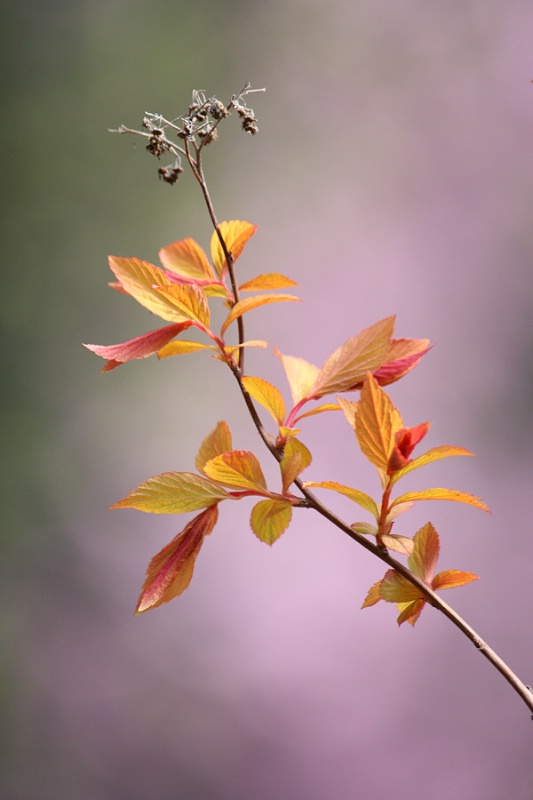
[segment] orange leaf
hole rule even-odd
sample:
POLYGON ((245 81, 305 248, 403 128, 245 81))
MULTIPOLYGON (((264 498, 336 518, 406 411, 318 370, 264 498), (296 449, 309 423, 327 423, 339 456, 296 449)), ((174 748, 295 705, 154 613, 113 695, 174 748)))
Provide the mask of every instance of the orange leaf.
POLYGON ((454 588, 471 582, 477 580, 479 576, 472 573, 459 571, 460 570, 446 570, 438 573, 434 578, 431 586, 435 590, 441 589, 454 588))
POLYGON ((386 602, 403 603, 410 603, 419 599, 425 600, 424 596, 417 587, 412 584, 402 575, 392 569, 388 570, 381 582, 381 596, 386 602))
POLYGON ((123 343, 107 346, 88 344, 82 345, 99 356, 113 363, 113 368, 131 360, 149 357, 157 352, 172 339, 185 329, 189 327, 192 323, 189 321, 170 325, 142 335, 123 343))
POLYGON ((252 509, 250 521, 251 527, 256 536, 262 541, 270 545, 280 537, 286 529, 290 523, 292 518, 292 507, 291 503, 284 500, 270 499, 259 501, 252 509))
POLYGON ((301 358, 281 354, 277 349, 275 353, 281 359, 288 381, 294 405, 298 404, 305 398, 309 396, 309 392, 316 381, 319 371, 318 367, 301 358))
POLYGON ((311 390, 310 395, 317 398, 329 393, 349 391, 362 381, 368 372, 375 372, 383 363, 390 346, 392 333, 394 328, 395 317, 389 317, 367 328, 348 340, 329 357, 319 372, 315 384, 311 390))
POLYGON ((218 422, 216 427, 205 437, 201 445, 195 460, 195 465, 199 472, 204 472, 205 463, 222 454, 232 450, 232 436, 228 424, 223 420, 218 422))
POLYGON ((192 473, 182 472, 166 472, 149 479, 138 486, 124 498, 113 505, 109 508, 131 508, 149 513, 164 514, 182 513, 212 506, 227 497, 227 492, 223 488, 204 477, 192 473))
POLYGON ((305 488, 312 487, 329 489, 334 491, 347 497, 371 513, 376 519, 379 518, 379 511, 375 502, 371 497, 363 492, 336 482, 329 481, 321 482, 314 482, 308 481, 304 483, 305 488))
POLYGON ((361 608, 369 607, 377 603, 382 599, 381 590, 381 585, 382 581, 380 580, 373 585, 369 590, 366 597, 364 602, 361 608))
POLYGON ((232 307, 221 329, 221 335, 222 337, 230 324, 245 313, 251 310, 264 305, 273 303, 295 301, 299 302, 299 298, 291 295, 277 294, 264 294, 246 298, 241 300, 232 307))
POLYGON ((293 421, 296 423, 302 419, 316 415, 322 413, 330 411, 336 411, 341 410, 341 406, 336 403, 325 403, 318 406, 313 409, 295 417, 293 421))
POLYGON ((245 376, 242 381, 248 393, 270 413, 279 426, 283 424, 286 413, 285 404, 279 389, 264 379, 250 376, 245 376))
POLYGON ((368 374, 363 386, 355 417, 355 427, 358 444, 363 454, 379 469, 386 470, 394 444, 396 432, 403 427, 401 416, 386 393, 381 389, 372 375, 368 374))
POLYGON ((163 295, 168 302, 170 306, 175 307, 185 318, 194 320, 209 329, 210 321, 210 313, 206 295, 202 289, 193 284, 175 284, 159 287, 158 292, 163 295))
POLYGON ((430 522, 417 531, 413 538, 414 549, 408 560, 409 568, 413 574, 429 585, 433 578, 440 551, 440 545, 438 533, 430 522))
POLYGON ((180 322, 187 318, 175 308, 155 287, 168 286, 171 282, 163 270, 147 262, 134 258, 122 258, 110 256, 109 265, 126 293, 133 297, 137 302, 156 315, 169 322, 180 322))
POLYGON ((480 498, 457 490, 453 490, 442 488, 431 488, 417 492, 409 492, 396 498, 391 504, 391 508, 401 503, 423 500, 449 500, 463 503, 471 505, 491 514, 489 507, 480 498))
POLYGON ((266 482, 258 460, 252 452, 240 450, 233 450, 222 454, 212 459, 205 464, 203 470, 208 477, 232 488, 255 491, 263 494, 267 492, 266 482))
POLYGON ((421 598, 410 603, 401 604, 397 604, 398 609, 402 611, 396 620, 399 626, 405 622, 409 622, 413 627, 418 619, 426 603, 427 602, 421 598))
POLYGON ((205 536, 211 533, 216 523, 218 516, 218 506, 214 505, 204 511, 188 523, 184 530, 152 559, 148 567, 147 576, 140 595, 135 613, 138 614, 166 603, 182 593, 188 586, 191 580, 195 561, 205 536))
MULTIPOLYGON (((239 257, 245 245, 250 238, 255 234, 257 227, 247 222, 243 221, 234 220, 221 222, 218 227, 227 249, 231 254, 235 263, 239 257)), ((225 256, 216 229, 211 238, 211 252, 212 262, 218 276, 222 278, 227 268, 225 256)))
POLYGON ((207 281, 213 283, 217 281, 217 278, 208 262, 207 258, 203 249, 192 238, 187 238, 183 240, 175 242, 160 250, 159 255, 160 261, 166 269, 182 277, 198 281, 207 281))
POLYGON ((240 285, 239 288, 242 291, 257 291, 275 289, 289 288, 298 285, 296 282, 285 276, 279 273, 266 273, 258 276, 240 285))

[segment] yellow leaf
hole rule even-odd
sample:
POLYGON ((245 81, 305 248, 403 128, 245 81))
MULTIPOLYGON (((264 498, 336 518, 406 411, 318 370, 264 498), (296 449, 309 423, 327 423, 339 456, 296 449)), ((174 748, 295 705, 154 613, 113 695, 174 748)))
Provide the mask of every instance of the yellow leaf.
POLYGON ((284 455, 289 456, 297 453, 301 459, 302 466, 300 471, 304 470, 312 463, 312 456, 308 448, 298 439, 293 435, 286 441, 284 449, 284 455))
POLYGON ((420 456, 414 459, 399 470, 394 473, 392 477, 391 484, 396 483, 401 477, 418 468, 442 459, 454 456, 473 456, 474 454, 463 448, 445 445, 431 449, 420 456))
POLYGON ((195 465, 199 472, 203 472, 206 463, 219 455, 232 450, 232 436, 228 424, 223 420, 218 422, 216 427, 205 437, 201 445, 195 461, 195 465))
POLYGON ((283 425, 286 414, 285 404, 282 395, 276 387, 262 378, 250 376, 246 376, 241 380, 251 397, 263 406, 272 416, 279 426, 283 425))
POLYGON ((289 288, 298 285, 296 282, 285 276, 279 273, 268 273, 257 276, 239 286, 240 291, 257 291, 275 289, 289 288))
POLYGON ((316 380, 319 371, 318 367, 301 358, 281 354, 277 349, 275 353, 281 359, 288 381, 294 405, 296 405, 305 398, 309 397, 309 393, 316 380))
POLYGON ((141 305, 164 320, 171 322, 179 322, 189 319, 165 298, 157 288, 171 283, 164 271, 147 262, 134 258, 122 258, 110 256, 109 265, 125 292, 130 295, 141 305))
POLYGON ((171 514, 182 513, 208 507, 226 498, 228 493, 223 488, 204 477, 192 473, 182 472, 166 472, 149 479, 138 486, 124 498, 109 508, 131 508, 149 513, 164 514, 171 514))
POLYGON ((381 590, 381 585, 382 581, 380 580, 373 585, 369 590, 366 597, 364 602, 361 608, 369 607, 377 603, 382 599, 381 590))
POLYGON ((296 477, 300 474, 303 469, 302 462, 302 457, 300 453, 296 452, 289 454, 285 453, 283 458, 280 462, 280 469, 282 477, 282 493, 285 494, 289 489, 296 477))
POLYGON ((440 543, 438 534, 433 525, 429 522, 418 530, 413 539, 413 551, 408 560, 408 564, 409 568, 413 574, 429 585, 433 578, 440 551, 440 543))
POLYGON ((299 298, 291 295, 277 294, 264 294, 246 298, 241 300, 232 307, 221 329, 221 335, 222 337, 230 324, 245 313, 251 310, 264 305, 273 303, 295 301, 299 302, 299 298))
POLYGON ((441 589, 453 588, 458 587, 479 579, 480 578, 476 574, 455 570, 446 570, 437 574, 434 578, 432 583, 432 587, 435 591, 441 589))
POLYGON ((313 409, 295 417, 294 421, 295 423, 305 418, 329 411, 336 411, 341 410, 341 406, 336 403, 326 403, 316 407, 313 409))
POLYGON ((358 402, 349 400, 339 396, 337 399, 339 405, 343 412, 346 419, 355 432, 355 420, 358 406, 358 402))
POLYGON ((344 343, 326 360, 317 377, 316 382, 311 391, 311 396, 320 397, 329 393, 349 391, 362 381, 368 372, 373 372, 381 366, 389 350, 395 321, 395 317, 389 317, 364 330, 344 343))
POLYGON ((379 517, 379 511, 375 502, 370 496, 363 492, 336 482, 329 481, 321 482, 312 482, 308 481, 304 483, 305 488, 310 487, 323 488, 335 491, 347 497, 371 513, 377 520, 379 517))
POLYGON ((230 355, 241 348, 247 347, 251 347, 268 348, 268 343, 263 340, 249 340, 241 344, 225 346, 224 351, 229 355, 230 355))
POLYGON ((203 250, 193 239, 188 238, 174 243, 160 250, 159 255, 160 261, 166 269, 176 274, 186 278, 202 281, 216 282, 217 278, 211 267, 203 250))
MULTIPOLYGON (((221 222, 218 227, 227 249, 231 254, 235 263, 239 257, 246 243, 256 231, 257 227, 245 221, 234 220, 221 222)), ((219 277, 223 276, 226 266, 226 260, 216 229, 211 238, 211 252, 212 262, 216 272, 219 277)))
POLYGON ((158 291, 166 298, 170 306, 174 307, 187 319, 192 319, 209 329, 210 319, 209 307, 206 296, 202 289, 192 284, 173 284, 160 287, 158 291))
POLYGON ((166 345, 156 352, 160 359, 176 355, 188 354, 202 349, 211 350, 216 350, 216 348, 212 346, 190 340, 177 340, 166 345))
POLYGON ((292 517, 292 507, 291 503, 283 500, 267 499, 257 503, 252 510, 250 521, 251 527, 256 536, 262 541, 270 545, 279 538, 289 525, 292 517))
POLYGON ((252 452, 240 450, 233 450, 222 454, 212 459, 205 464, 203 470, 208 477, 230 487, 245 490, 257 491, 261 493, 268 493, 265 479, 258 460, 252 452))
POLYGON ((395 499, 391 504, 390 508, 405 502, 411 502, 421 500, 449 500, 468 504, 490 513, 490 508, 479 498, 475 496, 455 490, 440 488, 432 488, 417 492, 408 492, 395 499))
POLYGON ((394 407, 389 397, 381 388, 372 375, 368 374, 365 380, 357 406, 355 418, 355 429, 359 446, 363 454, 379 469, 386 470, 391 452, 393 448, 395 433, 403 427, 400 414, 394 407))
POLYGON ((417 587, 412 584, 403 576, 394 570, 388 570, 381 582, 381 596, 386 602, 403 603, 410 603, 419 599, 425 600, 424 596, 417 587))

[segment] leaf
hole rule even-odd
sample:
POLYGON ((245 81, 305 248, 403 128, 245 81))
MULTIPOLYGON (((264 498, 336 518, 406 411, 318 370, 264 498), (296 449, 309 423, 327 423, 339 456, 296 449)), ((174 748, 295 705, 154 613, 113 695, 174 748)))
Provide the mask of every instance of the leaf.
POLYGON ((445 445, 431 449, 414 459, 392 475, 391 483, 397 482, 401 477, 418 468, 442 459, 454 456, 473 456, 474 454, 463 448, 445 445))
POLYGON ((366 374, 377 370, 383 363, 390 346, 392 333, 394 328, 395 317, 391 316, 365 329, 355 336, 349 339, 328 358, 318 374, 316 381, 310 392, 311 396, 317 398, 329 393, 349 391, 365 378, 366 374))
POLYGON ((175 308, 156 287, 170 285, 171 281, 163 270, 147 262, 134 258, 122 258, 110 256, 109 261, 109 266, 114 273, 124 290, 140 304, 156 315, 169 322, 182 322, 187 318, 175 308))
POLYGON ((415 367, 420 360, 431 348, 430 341, 426 339, 422 340, 410 339, 399 339, 391 341, 390 348, 386 355, 384 362, 374 374, 374 376, 381 386, 388 385, 398 380, 415 367))
POLYGON ((316 415, 322 413, 330 411, 336 411, 341 410, 341 406, 337 403, 325 403, 318 406, 313 409, 295 417, 293 421, 296 423, 302 419, 316 415))
MULTIPOLYGON (((234 264, 241 254, 247 241, 255 234, 257 227, 245 221, 234 220, 221 222, 218 227, 227 249, 232 254, 234 264)), ((218 276, 221 278, 227 269, 226 260, 216 229, 211 238, 211 255, 214 268, 218 276)))
POLYGON ((123 343, 107 346, 88 344, 82 345, 99 356, 115 363, 114 366, 136 359, 146 358, 156 353, 172 339, 185 329, 191 326, 191 322, 173 324, 142 335, 123 343))
POLYGON ((442 488, 431 488, 417 492, 409 492, 398 497, 390 504, 390 509, 401 503, 423 500, 449 500, 463 503, 471 505, 491 514, 490 508, 480 498, 460 491, 442 488))
POLYGON ((404 576, 392 569, 388 570, 381 582, 381 596, 386 602, 403 603, 409 603, 419 599, 425 600, 424 596, 417 587, 410 583, 404 576))
POLYGON ((211 506, 226 498, 228 494, 223 488, 204 477, 192 473, 182 472, 166 472, 149 479, 138 486, 124 498, 110 507, 111 509, 120 508, 133 508, 147 513, 166 514, 183 513, 211 506))
POLYGON ((263 340, 250 340, 240 344, 232 345, 228 345, 224 347, 225 352, 229 355, 240 349, 240 348, 251 347, 268 348, 268 343, 263 340))
POLYGON ((249 394, 269 412, 279 426, 283 425, 286 414, 285 404, 279 389, 264 379, 250 376, 246 376, 241 380, 249 394))
POLYGON ((297 452, 290 454, 285 453, 284 456, 280 462, 280 469, 282 477, 282 493, 286 494, 294 481, 303 469, 302 463, 302 457, 301 453, 297 452))
POLYGON ((288 381, 293 401, 295 406, 299 404, 302 400, 308 397, 311 389, 315 382, 319 371, 318 367, 301 358, 281 354, 277 349, 274 353, 281 359, 288 381))
POLYGON ((175 307, 186 319, 191 319, 208 328, 210 323, 210 314, 209 307, 206 296, 202 289, 193 284, 170 284, 172 285, 160 287, 159 291, 168 301, 170 306, 175 307))
POLYGON ((416 446, 426 435, 430 427, 430 423, 423 423, 416 426, 408 428, 402 428, 395 432, 393 449, 390 455, 386 471, 390 474, 398 471, 409 463, 411 454, 416 446))
POLYGON ((207 476, 229 487, 263 493, 267 492, 266 482, 258 460, 252 452, 240 450, 234 450, 224 453, 212 459, 205 464, 203 470, 207 476))
POLYGON ((308 448, 295 436, 291 436, 286 442, 284 448, 284 455, 289 456, 297 453, 300 457, 302 466, 300 471, 304 471, 312 462, 312 456, 308 448))
POLYGON ((329 489, 334 491, 347 497, 351 500, 367 510, 377 519, 379 518, 379 511, 375 502, 370 496, 363 492, 336 482, 329 481, 321 482, 317 482, 305 481, 304 488, 312 487, 329 489))
POLYGON ((238 286, 240 291, 257 291, 275 289, 289 288, 298 285, 296 282, 285 276, 279 273, 274 272, 260 275, 238 286))
POLYGON ((258 307, 268 304, 282 302, 299 301, 299 298, 291 295, 277 294, 263 294, 243 299, 236 303, 231 309, 221 329, 221 335, 222 337, 230 324, 245 313, 258 307))
POLYGON ((206 535, 210 534, 216 523, 218 516, 218 506, 214 505, 204 511, 188 523, 184 530, 152 559, 148 567, 147 574, 138 602, 135 613, 138 614, 166 603, 182 593, 188 586, 191 580, 195 561, 206 535))
POLYGON ((280 537, 290 524, 292 517, 292 504, 286 500, 267 499, 258 502, 252 509, 250 521, 251 527, 256 536, 262 541, 270 545, 280 537))
POLYGON ((213 283, 217 282, 217 277, 209 264, 204 251, 192 238, 187 238, 181 241, 178 241, 161 249, 159 253, 159 257, 161 262, 166 269, 180 276, 197 281, 205 281, 213 283))
POLYGON ((440 552, 440 543, 438 534, 433 525, 429 522, 418 530, 413 539, 414 549, 408 560, 408 565, 411 572, 416 576, 428 584, 432 581, 440 552))
POLYGON ((421 598, 410 603, 402 604, 397 604, 398 608, 401 612, 397 619, 397 622, 399 626, 405 622, 409 622, 413 627, 418 619, 426 603, 427 602, 421 598))
POLYGON ((347 421, 354 430, 355 432, 355 422, 357 411, 358 406, 358 402, 349 400, 345 398, 338 396, 337 400, 341 409, 342 410, 347 421))
POLYGON ((380 541, 388 548, 395 551, 409 556, 413 553, 414 546, 412 538, 402 536, 397 534, 383 534, 380 541))
POLYGON ((232 450, 232 436, 228 424, 223 420, 218 422, 216 426, 204 439, 195 460, 195 465, 199 472, 204 472, 204 468, 206 463, 219 455, 232 450))
POLYGON ((433 590, 452 588, 461 586, 476 580, 479 578, 476 574, 454 570, 445 570, 437 574, 433 580, 433 590))
POLYGON ((368 374, 363 386, 355 417, 355 427, 357 440, 362 453, 378 468, 386 471, 395 439, 395 433, 403 427, 400 414, 394 407, 389 397, 380 387, 372 375, 368 374))
POLYGON ((361 608, 369 607, 374 605, 382 599, 381 590, 381 585, 382 581, 378 580, 369 590, 361 608))
POLYGON ((190 340, 180 340, 170 343, 158 350, 157 354, 160 359, 176 355, 190 354, 199 350, 213 350, 218 351, 215 347, 194 341, 190 340))

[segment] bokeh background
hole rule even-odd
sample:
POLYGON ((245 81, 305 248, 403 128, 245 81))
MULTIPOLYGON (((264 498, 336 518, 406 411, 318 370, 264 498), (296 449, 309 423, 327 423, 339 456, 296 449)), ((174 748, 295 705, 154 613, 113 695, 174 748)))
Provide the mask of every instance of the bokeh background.
MULTIPOLYGON (((199 193, 189 176, 173 188, 157 181, 157 163, 132 139, 106 133, 120 123, 138 126, 146 109, 175 117, 186 110, 193 87, 226 99, 247 81, 268 91, 252 100, 261 126, 258 138, 246 137, 233 119, 223 126, 221 141, 206 153, 206 168, 220 219, 244 218, 261 226, 239 265, 243 278, 274 269, 298 280, 303 304, 262 309, 247 316, 248 334, 319 364, 344 340, 375 320, 397 313, 397 335, 432 339, 436 346, 416 370, 391 391, 408 425, 433 420, 427 444, 455 443, 476 451, 478 458, 443 462, 411 476, 407 489, 439 484, 479 494, 493 507, 493 518, 468 507, 426 503, 397 523, 409 535, 430 518, 442 534, 442 567, 476 571, 482 580, 446 596, 526 682, 533 683, 532 589, 533 303, 533 152, 533 5, 525 0, 403 0, 68 0, 2 3, 2 385, 1 746, 0 795, 7 800, 214 800, 444 798, 533 799, 533 728, 528 712, 508 685, 457 631, 428 608, 415 628, 397 628, 392 605, 358 610, 369 586, 383 574, 382 565, 324 522, 303 511, 271 550, 254 538, 247 525, 249 507, 221 508, 221 522, 202 550, 191 587, 178 601, 135 619, 132 614, 148 559, 183 527, 183 519, 105 510, 139 482, 164 470, 191 470, 198 444, 219 418, 229 420, 237 447, 256 449, 270 478, 275 476, 227 374, 203 355, 137 362, 106 375, 81 342, 121 342, 154 326, 146 311, 108 289, 107 254, 156 259, 160 246, 189 235, 208 245, 211 230, 199 193)), ((316 455, 309 479, 337 479, 375 493, 378 479, 359 457, 340 414, 307 421, 304 439, 316 455)), ((285 386, 273 352, 248 354, 248 369, 285 386)), ((328 494, 327 500, 351 522, 361 514, 328 494)))

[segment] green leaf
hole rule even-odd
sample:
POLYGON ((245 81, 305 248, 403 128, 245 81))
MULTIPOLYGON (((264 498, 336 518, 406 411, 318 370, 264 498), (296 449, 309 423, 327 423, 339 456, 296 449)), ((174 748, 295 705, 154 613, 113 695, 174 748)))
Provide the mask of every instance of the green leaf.
POLYGON ((124 498, 109 508, 131 508, 149 513, 164 514, 173 514, 182 513, 212 506, 227 497, 227 492, 219 485, 204 477, 189 472, 167 472, 153 477, 138 486, 124 498))

